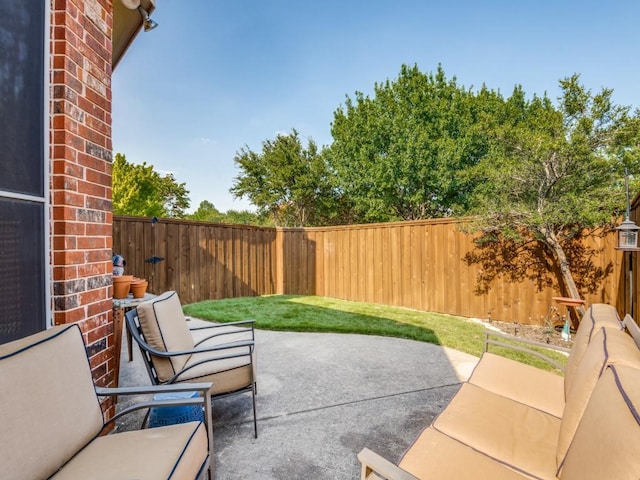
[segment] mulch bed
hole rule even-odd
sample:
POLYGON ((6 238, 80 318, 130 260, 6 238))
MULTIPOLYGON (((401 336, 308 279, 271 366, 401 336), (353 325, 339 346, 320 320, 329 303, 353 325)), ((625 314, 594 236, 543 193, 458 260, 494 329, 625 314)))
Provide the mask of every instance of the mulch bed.
POLYGON ((552 345, 568 348, 571 348, 572 341, 566 341, 562 339, 561 334, 558 327, 551 329, 547 326, 531 325, 507 322, 496 321, 492 321, 488 324, 507 334, 552 345))

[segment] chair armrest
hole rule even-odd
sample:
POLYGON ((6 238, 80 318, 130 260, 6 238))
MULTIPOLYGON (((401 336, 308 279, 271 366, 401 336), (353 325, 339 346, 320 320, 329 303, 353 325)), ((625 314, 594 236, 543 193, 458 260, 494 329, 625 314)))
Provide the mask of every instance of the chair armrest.
POLYGON ((518 337, 490 330, 484 330, 485 337, 484 348, 485 353, 489 351, 489 345, 494 345, 530 354, 547 362, 561 371, 565 370, 564 366, 551 357, 530 347, 536 347, 558 352, 569 354, 570 348, 561 347, 518 337))
POLYGON ((205 393, 211 389, 213 384, 210 382, 205 382, 201 383, 194 383, 174 385, 159 385, 147 386, 125 387, 112 388, 106 387, 95 387, 96 393, 99 396, 137 395, 147 394, 168 393, 191 391, 198 391, 205 393))
POLYGON ((205 411, 205 418, 211 418, 211 412, 210 391, 213 385, 211 382, 193 383, 150 386, 130 387, 112 388, 98 387, 94 388, 98 396, 144 395, 149 395, 161 393, 166 393, 192 391, 199 391, 201 396, 193 398, 161 400, 151 400, 141 401, 122 410, 112 417, 106 424, 107 425, 128 414, 138 410, 156 407, 169 406, 202 405, 205 411))
POLYGON ((366 448, 364 448, 358 455, 358 459, 362 465, 361 476, 361 480, 367 480, 373 472, 378 478, 382 478, 390 480, 418 480, 417 478, 374 452, 366 448))
POLYGON ((628 313, 623 320, 623 324, 626 329, 635 341, 636 345, 640 348, 640 328, 633 318, 628 313))

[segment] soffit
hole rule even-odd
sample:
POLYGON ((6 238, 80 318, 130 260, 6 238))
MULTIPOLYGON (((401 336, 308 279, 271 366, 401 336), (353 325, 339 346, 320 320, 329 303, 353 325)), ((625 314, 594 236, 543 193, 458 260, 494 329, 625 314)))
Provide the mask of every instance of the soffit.
POLYGON ((112 69, 115 69, 118 63, 139 32, 142 30, 142 17, 137 9, 137 5, 141 5, 150 15, 155 8, 155 0, 113 0, 113 26, 112 49, 112 69))

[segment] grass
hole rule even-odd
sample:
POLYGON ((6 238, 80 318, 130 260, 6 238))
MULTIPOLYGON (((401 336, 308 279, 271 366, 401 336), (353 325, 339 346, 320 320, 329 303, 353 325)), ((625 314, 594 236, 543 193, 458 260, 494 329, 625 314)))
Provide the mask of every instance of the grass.
MULTIPOLYGON (((477 356, 481 355, 483 348, 483 326, 466 318, 374 304, 348 301, 316 296, 298 296, 273 295, 266 296, 204 301, 184 306, 184 310, 187 315, 210 321, 227 322, 249 319, 255 320, 256 329, 305 332, 321 332, 350 333, 405 338, 448 347, 477 356)), ((548 364, 532 356, 509 350, 499 352, 511 358, 548 370, 554 370, 548 364)), ((565 358, 560 354, 553 356, 563 363, 565 358)))

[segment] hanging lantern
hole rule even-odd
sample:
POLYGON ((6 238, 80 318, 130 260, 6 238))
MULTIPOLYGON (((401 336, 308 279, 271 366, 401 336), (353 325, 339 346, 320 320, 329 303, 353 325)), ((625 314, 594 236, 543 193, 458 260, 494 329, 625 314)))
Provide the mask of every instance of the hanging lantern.
POLYGON ((638 249, 638 232, 640 229, 635 223, 628 218, 627 218, 615 229, 618 230, 618 249, 621 250, 634 251, 638 249))

